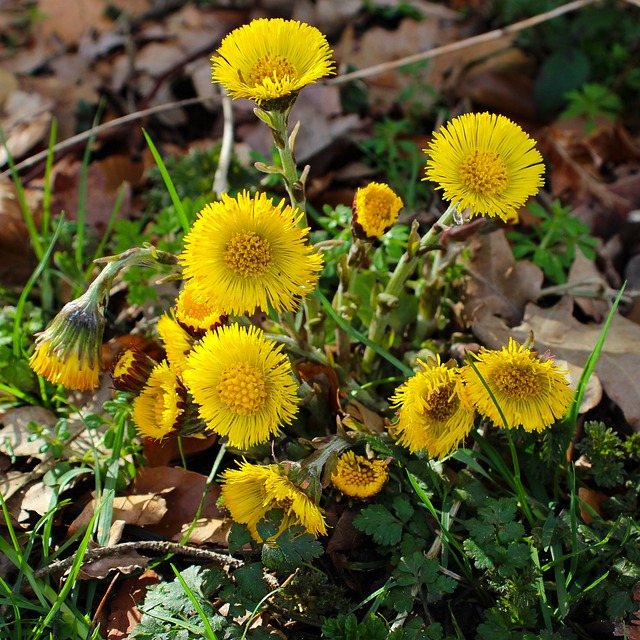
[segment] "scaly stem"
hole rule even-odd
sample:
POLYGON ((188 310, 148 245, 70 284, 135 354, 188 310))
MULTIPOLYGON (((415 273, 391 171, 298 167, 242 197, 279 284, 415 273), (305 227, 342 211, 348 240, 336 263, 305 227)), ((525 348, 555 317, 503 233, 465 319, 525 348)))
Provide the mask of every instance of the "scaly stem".
MULTIPOLYGON (((409 246, 397 265, 384 291, 378 295, 376 310, 369 327, 368 337, 373 342, 379 345, 389 323, 389 318, 393 309, 398 305, 398 300, 406 282, 414 272, 422 255, 431 247, 436 245, 443 232, 452 225, 457 207, 455 204, 449 207, 425 235, 418 241, 417 246, 409 246)), ((364 371, 371 371, 375 354, 372 348, 367 347, 363 355, 362 366, 364 371)), ((411 245, 411 236, 409 241, 411 245)))
POLYGON ((509 429, 507 428, 505 431, 509 445, 513 464, 515 486, 522 509, 530 525, 533 526, 535 521, 532 513, 530 509, 525 490, 521 480, 521 472, 518 458, 518 454, 509 429))

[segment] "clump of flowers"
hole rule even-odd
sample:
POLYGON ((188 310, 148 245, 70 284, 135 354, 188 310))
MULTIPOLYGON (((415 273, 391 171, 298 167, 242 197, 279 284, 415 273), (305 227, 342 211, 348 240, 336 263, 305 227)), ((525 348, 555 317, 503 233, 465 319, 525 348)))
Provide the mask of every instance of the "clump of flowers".
POLYGON ((459 371, 453 363, 441 363, 439 359, 428 363, 420 362, 423 368, 398 389, 392 399, 393 407, 397 409, 397 419, 392 428, 392 432, 397 438, 399 444, 409 449, 411 453, 418 451, 426 451, 431 457, 440 459, 452 452, 469 433, 474 425, 475 412, 462 383, 459 371))
POLYGON ((535 142, 517 125, 504 116, 486 113, 470 113, 455 118, 436 133, 425 152, 429 154, 425 178, 437 182, 437 189, 442 189, 444 199, 457 206, 460 211, 467 209, 470 216, 497 216, 506 221, 531 196, 535 195, 543 184, 544 167, 541 154, 535 147, 535 142))
POLYGON ((540 431, 548 427, 565 415, 572 398, 572 392, 564 370, 559 369, 551 358, 540 358, 536 352, 529 349, 510 338, 508 346, 498 351, 483 348, 475 358, 475 370, 470 366, 463 367, 463 376, 466 391, 470 400, 477 409, 479 413, 501 427, 515 428, 521 426, 528 431, 540 431), (496 401, 492 400, 487 388, 491 391, 496 401), (507 420, 505 425, 502 415, 507 420))
POLYGON ((388 480, 388 465, 382 460, 370 460, 361 455, 357 455, 352 451, 348 451, 340 456, 331 475, 331 482, 335 488, 347 497, 363 500, 371 498, 380 492, 388 480))
POLYGON ((257 19, 234 30, 223 39, 216 56, 211 58, 213 82, 222 84, 233 98, 247 98, 266 108, 274 101, 295 97, 301 88, 335 72, 331 58, 332 52, 324 35, 316 28, 298 21, 279 19, 257 19))
POLYGON ((301 525, 311 534, 315 536, 326 535, 327 531, 323 513, 313 498, 308 494, 290 478, 291 465, 254 465, 245 461, 236 469, 229 469, 221 474, 221 490, 225 506, 230 512, 235 521, 246 525, 255 541, 262 542, 256 526, 271 509, 281 509, 284 514, 278 535, 287 528, 296 525, 301 525))
POLYGON ((251 197, 247 191, 232 198, 223 193, 221 201, 212 203, 204 208, 184 241, 186 246, 181 256, 183 271, 192 298, 196 303, 211 305, 237 315, 254 311, 257 306, 266 310, 270 304, 277 311, 294 310, 315 286, 322 267, 322 259, 307 242, 308 230, 296 226, 300 216, 282 201, 276 206, 264 193, 251 197))
POLYGON ((101 362, 102 338, 105 324, 96 290, 90 289, 80 297, 66 304, 44 331, 39 334, 36 343, 36 348, 29 361, 31 368, 50 382, 63 385, 68 388, 80 390, 91 390, 98 384, 101 362))
POLYGON ((282 355, 282 347, 267 339, 262 331, 255 327, 247 328, 234 324, 209 333, 194 347, 186 362, 183 379, 199 408, 199 414, 207 424, 208 429, 227 437, 230 446, 245 449, 267 441, 278 432, 283 424, 290 424, 297 412, 296 386, 288 359, 282 355))

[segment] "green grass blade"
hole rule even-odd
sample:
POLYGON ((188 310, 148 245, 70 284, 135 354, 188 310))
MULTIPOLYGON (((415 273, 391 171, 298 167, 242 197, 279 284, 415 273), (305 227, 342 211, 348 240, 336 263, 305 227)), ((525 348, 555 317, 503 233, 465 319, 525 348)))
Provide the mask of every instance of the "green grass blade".
POLYGON ((193 604, 195 609, 203 623, 205 628, 206 637, 210 640, 218 640, 217 636, 207 617, 202 608, 198 599, 175 566, 171 563, 171 567, 177 579, 180 583, 183 589, 193 604))
POLYGON ((319 299, 325 311, 338 326, 353 338, 370 348, 397 368, 408 376, 413 376, 416 372, 401 361, 354 328, 336 313, 328 299, 317 289, 313 294, 319 299))
POLYGON ((175 188, 175 187, 162 158, 146 130, 141 129, 149 146, 155 161, 157 165, 170 196, 175 209, 182 227, 185 234, 189 232, 190 226, 184 208, 175 188))
POLYGON ((565 421, 572 426, 576 425, 579 411, 586 388, 588 382, 598 360, 603 347, 612 321, 627 284, 625 280, 612 306, 604 325, 599 339, 588 359, 584 367, 579 381, 577 386, 574 403, 570 407, 565 417, 565 421))

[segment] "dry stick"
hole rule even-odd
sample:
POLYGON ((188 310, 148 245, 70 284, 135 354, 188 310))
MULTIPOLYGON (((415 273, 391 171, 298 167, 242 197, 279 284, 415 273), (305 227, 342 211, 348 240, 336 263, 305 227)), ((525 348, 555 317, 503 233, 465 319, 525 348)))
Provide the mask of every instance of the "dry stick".
MULTIPOLYGON (((154 114, 179 108, 185 107, 210 101, 219 101, 221 96, 209 96, 198 98, 191 98, 179 101, 164 104, 123 116, 92 128, 58 143, 53 148, 53 154, 81 143, 93 136, 97 136, 109 130, 154 114)), ((15 168, 16 172, 29 167, 46 160, 50 150, 46 149, 16 164, 15 168)), ((0 174, 0 180, 10 175, 12 170, 8 169, 0 174)))
POLYGON ((234 129, 232 101, 224 88, 220 84, 220 88, 222 99, 223 125, 223 132, 218 164, 215 173, 213 182, 212 191, 218 196, 222 193, 227 193, 229 188, 228 175, 232 157, 234 137, 234 129))
MULTIPOLYGON (((503 36, 523 30, 594 3, 600 0, 575 0, 567 4, 549 11, 495 30, 474 36, 399 59, 352 72, 325 81, 328 85, 340 84, 353 80, 374 76, 390 70, 464 49, 478 44, 498 39, 503 36)), ((635 4, 633 0, 626 0, 635 4)))
MULTIPOLYGON (((235 569, 244 565, 243 561, 221 553, 202 548, 180 545, 182 544, 166 541, 137 541, 118 544, 113 546, 97 548, 86 552, 83 559, 83 564, 103 558, 133 551, 149 551, 164 554, 172 554, 190 557, 215 562, 221 565, 225 565, 235 569)), ((62 574, 74 564, 75 554, 63 560, 41 568, 34 573, 34 578, 39 579, 51 574, 55 575, 62 574)))

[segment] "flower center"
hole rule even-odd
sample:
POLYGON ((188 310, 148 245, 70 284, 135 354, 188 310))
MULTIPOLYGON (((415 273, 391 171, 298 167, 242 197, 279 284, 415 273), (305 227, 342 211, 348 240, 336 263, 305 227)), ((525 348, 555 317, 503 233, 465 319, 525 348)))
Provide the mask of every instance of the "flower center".
POLYGON ((221 401, 232 411, 240 415, 254 415, 266 405, 267 393, 264 377, 258 369, 246 363, 236 363, 225 369, 217 389, 221 401))
POLYGON ((493 376, 493 382, 507 395, 515 399, 535 398, 541 391, 541 385, 539 379, 532 371, 528 371, 520 368, 508 367, 504 367, 497 370, 493 376))
POLYGON ((371 225, 380 226, 386 226, 390 217, 390 200, 380 195, 375 195, 366 198, 363 214, 364 214, 371 225))
POLYGON ((465 159, 460 169, 460 178, 463 184, 476 193, 488 196, 494 196, 502 193, 507 184, 507 174, 504 162, 498 154, 489 152, 482 152, 476 150, 465 159))
POLYGON ((428 407, 425 409, 424 414, 429 420, 444 423, 454 414, 458 407, 459 403, 457 396, 452 396, 452 388, 448 385, 428 395, 427 402, 428 407))
POLYGON ((373 467, 368 465, 360 464, 357 462, 351 465, 341 468, 341 473, 346 483, 352 485, 365 487, 375 482, 377 477, 373 467))
POLYGON ((287 59, 281 56, 273 55, 267 55, 257 61, 250 71, 249 74, 248 84, 255 87, 263 84, 266 79, 274 81, 281 81, 286 77, 292 79, 297 76, 297 70, 287 59))
POLYGON ((238 275, 247 278, 261 275, 267 271, 272 261, 271 249, 268 241, 262 238, 252 231, 242 231, 234 234, 227 246, 223 258, 226 265, 238 275))

